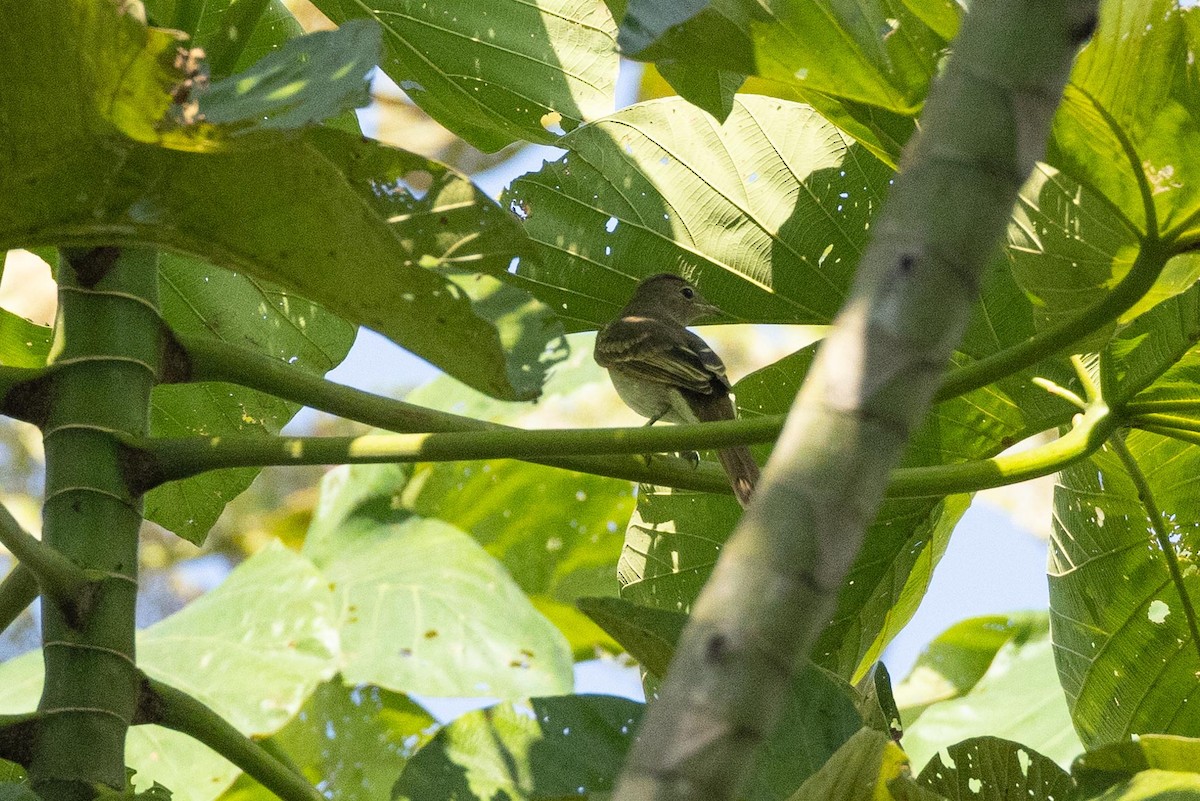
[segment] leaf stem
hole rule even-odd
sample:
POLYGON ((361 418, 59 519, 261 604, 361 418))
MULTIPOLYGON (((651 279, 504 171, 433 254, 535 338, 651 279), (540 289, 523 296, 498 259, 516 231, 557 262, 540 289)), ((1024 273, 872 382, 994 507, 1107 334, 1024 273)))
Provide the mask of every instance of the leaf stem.
POLYGON ((154 723, 183 733, 202 743, 227 759, 284 801, 326 801, 323 795, 299 774, 271 755, 264 747, 243 735, 220 715, 198 700, 175 688, 153 679, 145 678, 143 687, 151 693, 152 699, 143 699, 143 706, 153 707, 153 714, 137 718, 139 723, 154 723))
POLYGON ((958 396, 987 385, 1001 378, 1066 350, 1074 343, 1111 322, 1130 309, 1151 289, 1172 253, 1157 240, 1145 240, 1127 274, 1096 304, 1069 320, 1039 332, 1022 343, 949 372, 935 396, 935 402, 958 396))
POLYGON ((1197 620, 1197 615, 1186 590, 1183 576, 1164 516, 1158 506, 1148 480, 1125 443, 1124 437, 1119 434, 1110 440, 1112 447, 1124 465, 1136 489, 1149 518, 1154 537, 1164 556, 1172 582, 1177 589, 1194 646, 1200 655, 1200 624, 1197 620))
POLYGON ((0 583, 0 632, 5 631, 30 605, 37 598, 38 592, 37 580, 32 571, 19 561, 0 583))
POLYGON ((961 492, 969 492, 1017 483, 1056 472, 1086 457, 1100 448, 1118 427, 1120 421, 1105 404, 1098 402, 1090 405, 1082 415, 1077 415, 1072 429, 1066 434, 1040 447, 990 458, 948 465, 903 468, 894 470, 886 493, 888 497, 932 497, 961 492))
POLYGON ((0 503, 0 541, 35 578, 42 592, 63 608, 77 607, 90 584, 86 573, 58 551, 46 545, 21 527, 4 505, 0 503))
POLYGON ((1160 427, 1200 434, 1200 421, 1194 418, 1169 414, 1149 413, 1134 416, 1130 419, 1129 424, 1138 428, 1160 427))

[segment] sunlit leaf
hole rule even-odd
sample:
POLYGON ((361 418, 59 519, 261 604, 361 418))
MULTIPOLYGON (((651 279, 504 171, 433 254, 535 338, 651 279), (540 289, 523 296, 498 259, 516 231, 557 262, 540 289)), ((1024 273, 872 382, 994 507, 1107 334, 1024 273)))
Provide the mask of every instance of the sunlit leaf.
POLYGON ((495 0, 451 6, 414 0, 383 0, 370 6, 351 0, 316 0, 315 4, 336 23, 367 15, 378 21, 384 30, 385 57, 381 68, 426 112, 475 146, 489 152, 519 140, 553 143, 560 133, 611 111, 618 63, 613 19, 604 3, 573 0, 538 0, 534 2, 495 0))

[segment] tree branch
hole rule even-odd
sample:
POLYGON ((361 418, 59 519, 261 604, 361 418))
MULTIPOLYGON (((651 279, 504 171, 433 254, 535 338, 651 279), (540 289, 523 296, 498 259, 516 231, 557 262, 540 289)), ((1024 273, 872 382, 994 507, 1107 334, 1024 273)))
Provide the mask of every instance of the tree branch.
MULTIPOLYGON (((656 427, 524 430, 518 429, 420 434, 387 434, 352 437, 203 437, 122 439, 127 446, 149 457, 135 472, 135 486, 140 492, 168 480, 176 480, 214 469, 249 466, 432 462, 504 458, 536 458, 555 453, 592 454, 647 454, 773 441, 780 427, 780 418, 761 417, 711 423, 656 427)), ((719 468, 712 466, 704 470, 688 468, 688 488, 708 490, 728 489, 728 482, 719 468)))
POLYGON ((719 801, 736 797, 761 742, 781 714, 794 670, 834 613, 838 594, 882 499, 892 467, 902 455, 911 430, 924 418, 969 318, 984 269, 1006 227, 1018 190, 1040 157, 1077 48, 1096 26, 1097 0, 998 0, 971 5, 946 67, 929 94, 917 139, 907 152, 860 265, 853 290, 806 379, 755 496, 696 603, 658 699, 651 705, 613 796, 616 801, 705 799, 719 801))
POLYGON ((30 605, 38 596, 37 579, 29 568, 18 562, 0 584, 0 632, 6 630, 30 605))
POLYGON ((84 571, 59 552, 36 538, 22 528, 4 505, 0 503, 0 541, 32 575, 43 594, 66 611, 69 618, 78 619, 80 608, 84 603, 92 585, 84 571))
MULTIPOLYGON (((338 416, 397 433, 439 433, 481 431, 521 431, 515 428, 431 409, 338 385, 273 358, 211 339, 180 337, 178 341, 191 365, 187 380, 227 382, 253 389, 338 416)), ((639 455, 580 456, 547 455, 544 451, 542 456, 524 459, 533 463, 586 473, 663 486, 726 493, 730 492, 727 478, 716 468, 695 470, 685 459, 656 458, 649 464, 639 455)), ((782 426, 782 417, 776 417, 774 422, 776 435, 782 426)), ((616 454, 620 452, 612 448, 604 453, 616 454)))
POLYGON ((143 676, 142 697, 135 725, 153 723, 185 734, 211 748, 285 801, 326 801, 323 795, 298 773, 270 754, 267 749, 240 733, 220 715, 201 702, 181 691, 161 682, 143 676))

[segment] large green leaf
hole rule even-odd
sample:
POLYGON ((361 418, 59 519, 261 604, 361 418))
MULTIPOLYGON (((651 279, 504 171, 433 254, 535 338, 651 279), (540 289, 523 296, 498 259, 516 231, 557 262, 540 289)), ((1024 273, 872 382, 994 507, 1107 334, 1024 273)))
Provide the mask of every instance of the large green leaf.
POLYGON ((561 142, 570 152, 560 160, 515 181, 503 200, 525 220, 525 229, 538 244, 539 264, 522 261, 517 270, 532 292, 556 309, 570 328, 595 328, 613 318, 641 277, 667 270, 695 278, 707 297, 720 305, 728 320, 827 324, 841 305, 868 234, 869 220, 881 203, 892 171, 860 147, 854 146, 808 106, 761 96, 738 96, 729 119, 721 127, 699 110, 678 98, 641 103, 573 132, 561 142))
MULTIPOLYGON (((894 797, 887 791, 890 784, 899 781, 908 782, 908 760, 894 741, 885 733, 869 728, 862 728, 790 797, 789 801, 872 801, 894 797)), ((919 801, 934 801, 927 795, 904 794, 897 797, 919 801)))
POLYGON ((866 0, 862 2, 819 0, 808 2, 725 0, 708 5, 701 13, 680 24, 673 15, 662 10, 656 25, 645 25, 648 15, 641 8, 652 3, 637 3, 621 29, 621 44, 634 57, 645 60, 680 62, 682 69, 698 73, 715 68, 743 74, 753 73, 772 80, 908 116, 916 116, 957 19, 946 8, 912 8, 932 5, 894 0, 866 0))
MULTIPOLYGON (((355 328, 321 307, 271 284, 211 266, 191 258, 162 253, 159 270, 160 303, 164 318, 176 333, 194 337, 212 337, 239 347, 249 347, 301 369, 322 375, 342 360, 354 341, 355 328)), ((151 435, 158 436, 211 435, 275 435, 300 407, 262 393, 227 384, 157 385, 152 395, 151 435)), ((145 516, 194 543, 200 544, 228 501, 248 487, 259 471, 251 468, 216 471, 156 488, 145 497, 145 516)))
POLYGON ((291 719, 320 682, 333 676, 340 648, 339 622, 334 598, 318 570, 309 561, 275 543, 237 567, 219 587, 143 633, 138 642, 139 663, 148 675, 188 692, 215 709, 243 733, 255 735, 274 733, 291 719))
POLYGON ((906 726, 902 743, 914 766, 923 766, 940 750, 970 737, 993 736, 1017 740, 1061 765, 1068 765, 1083 749, 1074 730, 1055 669, 1052 644, 1044 637, 1023 642, 1015 640, 1004 645, 997 653, 984 675, 965 696, 934 704, 926 709, 916 721, 906 726))
POLYGON ((611 111, 618 64, 613 18, 604 3, 573 0, 538 0, 534 2, 495 0, 452 6, 415 0, 383 0, 370 5, 355 0, 316 0, 316 5, 336 22, 370 15, 384 28, 385 59, 381 67, 416 103, 442 124, 485 152, 495 151, 517 140, 554 143, 559 129, 566 131, 611 111))
POLYGON ((536 693, 569 693, 573 680, 571 655, 564 637, 536 610, 506 572, 472 537, 440 520, 413 518, 374 495, 362 496, 343 470, 334 471, 324 482, 322 508, 305 542, 305 551, 318 563, 334 590, 341 616, 342 658, 340 668, 347 683, 369 683, 395 691, 440 696, 485 696, 511 698, 536 693), (352 496, 343 503, 337 496, 343 492, 352 496))
POLYGON ((1194 601, 1200 585, 1190 562, 1199 546, 1200 511, 1195 488, 1200 469, 1200 458, 1194 446, 1135 430, 1127 438, 1127 446, 1147 484, 1141 493, 1118 454, 1108 447, 1062 472, 1055 496, 1055 515, 1050 570, 1051 621, 1059 672, 1079 734, 1085 745, 1094 746, 1144 733, 1200 734, 1200 718, 1186 714, 1200 667, 1200 640, 1196 639, 1194 601), (1181 582, 1174 577, 1167 559, 1172 555, 1181 563, 1181 582), (1154 526, 1166 527, 1166 543, 1154 536, 1154 526), (1160 509, 1163 519, 1152 522, 1150 508, 1160 509))
POLYGON ((593 694, 561 697, 535 698, 465 714, 443 729, 410 762, 393 789, 392 798, 398 801, 459 801, 505 798, 515 801, 536 801, 596 795, 612 790, 644 705, 621 698, 593 694))
MULTIPOLYGON (((308 780, 339 801, 375 801, 386 798, 407 762, 429 739, 436 726, 430 714, 405 696, 372 686, 348 687, 336 679, 319 686, 297 717, 270 739, 271 745, 283 751, 308 780)), ((244 773, 221 797, 222 801, 274 801, 276 796, 244 773)))
POLYGON ((1013 275, 1022 288, 1034 301, 1038 326, 1054 325, 1075 316, 1104 297, 1114 284, 1127 274, 1137 254, 1139 238, 1119 212, 1069 176, 1046 165, 1039 165, 1021 191, 1009 228, 1006 252, 1013 275))
MULTIPOLYGON (((438 242, 457 236, 456 258, 484 253, 505 264, 525 249, 518 237, 503 258, 496 255, 499 210, 447 168, 339 131, 312 129, 299 133, 263 132, 230 138, 223 129, 206 124, 172 129, 166 122, 172 84, 182 77, 170 67, 176 40, 118 15, 113 6, 75 1, 50 7, 16 6, 4 31, 22 31, 18 40, 0 39, 0 80, 7 88, 0 102, 0 134, 8 145, 0 159, 0 191, 7 200, 0 212, 0 247, 34 244, 134 243, 195 254, 213 263, 286 285, 355 322, 368 325, 473 385, 502 397, 536 397, 543 375, 541 353, 525 363, 507 355, 497 323, 480 317, 471 299, 448 280, 419 264, 426 255, 441 264, 447 250, 422 251, 438 225, 447 227, 438 242), (59 58, 40 60, 35 69, 12 53, 58 51, 59 58), (62 51, 64 41, 76 48, 103 41, 108 49, 88 56, 85 70, 82 50, 62 51), (404 177, 425 180, 437 190, 416 198, 404 177), (468 192, 454 195, 454 210, 439 203, 451 188, 468 192), (397 203, 407 206, 413 220, 397 212, 397 203)), ((534 303, 524 320, 541 346, 556 338, 534 303)), ((512 302, 500 310, 511 327, 512 302)))
POLYGON ((1102 4, 1100 24, 1088 47, 1081 53, 1055 124, 1051 162, 1097 189, 1142 232, 1149 224, 1143 211, 1143 190, 1155 208, 1158 232, 1189 233, 1196 231, 1200 200, 1196 171, 1200 162, 1200 126, 1195 115, 1200 105, 1200 90, 1191 53, 1197 48, 1195 26, 1188 21, 1196 13, 1193 8, 1183 12, 1177 0, 1117 0, 1102 4))
POLYGON ((1070 775, 1050 759, 1018 743, 995 737, 979 737, 963 741, 946 749, 947 761, 938 753, 921 772, 917 781, 950 801, 1054 801, 1070 797, 1075 789, 1070 775))

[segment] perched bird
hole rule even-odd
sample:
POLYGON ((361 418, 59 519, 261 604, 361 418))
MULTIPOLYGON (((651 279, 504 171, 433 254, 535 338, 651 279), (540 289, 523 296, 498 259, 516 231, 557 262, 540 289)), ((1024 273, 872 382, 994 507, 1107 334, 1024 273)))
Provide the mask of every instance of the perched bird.
MULTIPOLYGON (((685 328, 697 319, 718 313, 719 309, 706 301, 692 284, 675 274, 657 274, 641 281, 620 314, 597 334, 594 351, 595 361, 608 370, 615 389, 629 408, 650 419, 648 425, 661 419, 675 424, 735 419, 735 411, 729 394, 730 386, 723 363, 703 339, 685 328)), ((719 459, 743 508, 747 505, 759 476, 759 469, 746 445, 719 450, 719 459)))

